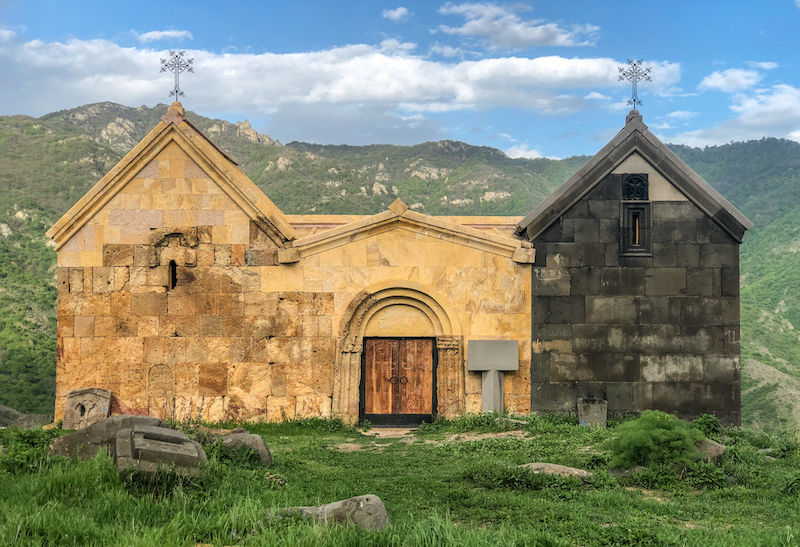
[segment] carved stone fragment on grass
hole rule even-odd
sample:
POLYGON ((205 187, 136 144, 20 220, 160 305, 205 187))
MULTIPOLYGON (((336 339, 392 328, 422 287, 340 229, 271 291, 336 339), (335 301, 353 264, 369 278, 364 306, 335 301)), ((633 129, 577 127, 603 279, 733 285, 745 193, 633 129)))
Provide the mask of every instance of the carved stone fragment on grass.
POLYGON ((48 454, 64 456, 72 458, 89 459, 95 456, 101 447, 106 447, 111 451, 114 447, 118 431, 122 429, 129 429, 137 425, 168 427, 168 424, 159 418, 133 415, 118 415, 97 422, 81 430, 66 434, 53 440, 48 447, 48 454))
POLYGON ((111 392, 100 388, 83 388, 85 389, 73 390, 67 395, 63 425, 64 429, 76 430, 85 428, 109 416, 111 405, 111 392))
POLYGON ((391 525, 388 514, 382 501, 377 495, 369 494, 318 506, 297 507, 285 509, 283 514, 299 514, 304 517, 312 518, 316 521, 335 525, 351 523, 365 529, 379 531, 391 525))
POLYGON ((159 469, 172 470, 180 474, 195 477, 198 473, 197 464, 207 461, 205 452, 199 443, 190 439, 182 432, 167 428, 142 425, 137 425, 129 429, 122 429, 116 434, 115 459, 118 471, 122 473, 130 469, 138 471, 150 476, 154 475, 159 469))

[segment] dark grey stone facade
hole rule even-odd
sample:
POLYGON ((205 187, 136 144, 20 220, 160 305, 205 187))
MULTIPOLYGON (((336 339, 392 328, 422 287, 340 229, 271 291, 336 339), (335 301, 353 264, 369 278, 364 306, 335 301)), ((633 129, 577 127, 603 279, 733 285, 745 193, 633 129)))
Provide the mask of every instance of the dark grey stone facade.
POLYGON ((533 267, 532 310, 531 411, 576 412, 578 398, 607 399, 609 416, 658 408, 689 420, 703 413, 713 414, 731 425, 741 423, 739 293, 739 241, 692 201, 651 201, 645 234, 650 238, 650 256, 627 256, 621 251, 622 175, 606 175, 550 225, 532 239, 537 253, 533 267))

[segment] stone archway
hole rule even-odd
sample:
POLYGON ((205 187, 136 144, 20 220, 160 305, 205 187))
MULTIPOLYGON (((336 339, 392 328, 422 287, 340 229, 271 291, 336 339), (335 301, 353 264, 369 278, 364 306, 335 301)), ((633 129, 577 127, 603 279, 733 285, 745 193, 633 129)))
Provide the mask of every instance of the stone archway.
POLYGON ((437 413, 446 417, 463 414, 465 406, 465 384, 461 329, 457 316, 437 300, 410 282, 361 292, 350 303, 345 312, 340 326, 334 370, 334 389, 332 405, 333 414, 349 422, 357 421, 359 414, 359 388, 361 380, 361 365, 365 334, 371 319, 392 306, 410 307, 424 315, 429 321, 435 337, 438 360, 436 388, 438 397, 437 413))

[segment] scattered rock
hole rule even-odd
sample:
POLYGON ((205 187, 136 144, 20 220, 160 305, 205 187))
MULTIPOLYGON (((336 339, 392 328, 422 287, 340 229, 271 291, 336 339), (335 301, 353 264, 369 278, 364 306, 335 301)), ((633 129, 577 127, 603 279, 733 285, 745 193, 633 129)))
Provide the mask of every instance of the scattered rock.
POLYGON ((182 475, 194 476, 198 474, 197 464, 207 461, 206 455, 202 447, 199 443, 188 438, 183 432, 164 427, 141 425, 136 425, 131 428, 122 429, 117 432, 114 453, 115 463, 120 474, 132 469, 142 472, 148 476, 153 476, 160 468, 173 470, 182 475))
POLYGON ((67 396, 65 406, 65 413, 62 428, 70 430, 78 430, 84 428, 108 417, 111 409, 111 392, 107 390, 98 388, 85 388, 71 391, 67 396))
POLYGON ((154 417, 131 415, 118 415, 97 422, 83 429, 64 435, 53 440, 48 447, 48 454, 64 456, 74 458, 89 459, 95 456, 101 447, 111 450, 116 443, 116 434, 123 429, 130 429, 137 425, 164 427, 169 428, 168 424, 162 420, 154 417))
POLYGON ((310 517, 317 521, 335 525, 351 523, 365 529, 379 531, 391 525, 388 514, 382 501, 377 495, 369 494, 323 505, 303 507, 288 508, 282 512, 288 514, 298 513, 304 517, 310 517))
POLYGON ((556 464, 539 462, 535 462, 533 463, 525 464, 518 466, 528 468, 531 472, 540 474, 559 475, 563 477, 576 477, 582 479, 593 476, 593 473, 589 471, 556 464))
POLYGON ((12 408, 0 405, 0 427, 16 427, 30 429, 52 422, 52 416, 39 414, 24 414, 12 408))
POLYGON ((727 450, 725 446, 710 439, 706 439, 698 442, 695 445, 698 450, 705 455, 707 460, 713 463, 718 463, 724 456, 727 450))
POLYGON ((273 463, 271 454, 262 437, 258 435, 245 432, 240 432, 220 436, 223 446, 231 450, 238 450, 244 447, 248 447, 258 452, 262 464, 269 466, 273 463))

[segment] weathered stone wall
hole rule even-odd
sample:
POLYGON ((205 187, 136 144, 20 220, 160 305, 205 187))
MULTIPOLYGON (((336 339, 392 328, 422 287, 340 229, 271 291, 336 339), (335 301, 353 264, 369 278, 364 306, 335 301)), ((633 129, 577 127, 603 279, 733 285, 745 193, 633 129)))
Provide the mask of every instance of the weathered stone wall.
POLYGON ((729 423, 740 424, 739 301, 739 245, 722 228, 676 190, 644 161, 625 164, 598 184, 535 241, 536 259, 532 274, 532 321, 531 410, 575 412, 577 398, 607 398, 609 415, 657 408, 690 419, 702 413, 712 413, 729 423), (621 256, 620 251, 621 173, 638 173, 650 171, 652 219, 652 257, 621 256))
MULTIPOLYGON (((466 338, 510 338, 520 340, 520 371, 506 375, 506 406, 517 413, 530 411, 530 266, 484 248, 447 233, 399 226, 361 233, 349 239, 308 252, 299 250, 287 260, 278 260, 284 243, 242 211, 232 196, 173 142, 109 200, 58 252, 58 353, 56 419, 63 417, 65 396, 73 389, 99 387, 113 392, 113 411, 179 418, 279 420, 283 417, 327 416, 337 409, 349 419, 355 418, 346 405, 334 410, 335 383, 357 383, 359 375, 336 377, 336 363, 349 359, 360 365, 360 345, 348 354, 343 348, 353 324, 348 311, 360 297, 393 287, 413 287, 427 308, 440 307, 449 327, 417 325, 405 306, 389 300, 380 302, 381 311, 346 343, 363 344, 363 336, 396 336, 427 328, 439 347, 440 411, 446 414, 480 410, 481 375, 466 372, 464 349, 466 338)), ((337 391, 353 398, 352 386, 337 391)), ((417 302, 410 296, 402 304, 417 302)))

